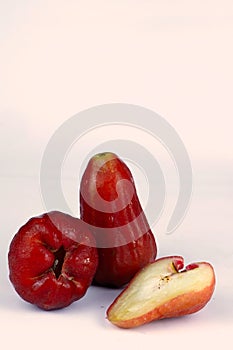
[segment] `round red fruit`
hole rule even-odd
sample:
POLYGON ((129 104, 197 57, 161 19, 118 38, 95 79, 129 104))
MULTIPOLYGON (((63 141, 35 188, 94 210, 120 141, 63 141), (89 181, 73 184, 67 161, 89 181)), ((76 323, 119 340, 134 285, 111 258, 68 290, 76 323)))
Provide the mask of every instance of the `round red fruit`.
POLYGON ((19 230, 15 235, 11 242, 8 255, 9 271, 9 278, 17 293, 26 301, 36 305, 40 308, 47 310, 57 309, 65 307, 84 296, 93 279, 97 268, 98 260, 97 250, 95 246, 95 240, 83 221, 58 211, 53 211, 31 219, 23 226, 19 230))

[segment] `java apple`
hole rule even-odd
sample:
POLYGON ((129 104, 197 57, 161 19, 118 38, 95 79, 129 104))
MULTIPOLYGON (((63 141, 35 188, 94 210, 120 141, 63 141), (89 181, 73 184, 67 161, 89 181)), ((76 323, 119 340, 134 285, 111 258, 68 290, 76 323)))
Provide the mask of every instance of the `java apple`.
POLYGON ((149 264, 136 274, 127 286, 114 301, 109 307, 107 311, 107 317, 110 322, 119 327, 126 328, 136 327, 154 320, 181 316, 193 313, 198 311, 204 307, 210 299, 213 293, 215 285, 215 275, 213 267, 208 262, 201 262, 190 264, 184 269, 184 261, 182 257, 178 256, 172 256, 159 259, 154 262, 149 264))
POLYGON ((129 282, 136 272, 147 264, 155 259, 157 252, 157 248, 154 236, 150 228, 146 217, 139 200, 132 174, 127 165, 116 154, 109 152, 95 154, 90 160, 82 176, 80 188, 80 218, 90 225, 90 229, 94 235, 96 240, 98 250, 99 260, 97 271, 94 278, 94 283, 104 286, 119 287, 129 282))
POLYGON ((12 239, 9 250, 8 256, 10 279, 17 293, 26 301, 36 305, 41 308, 46 310, 57 309, 65 307, 84 296, 95 274, 98 262, 98 256, 94 238, 88 229, 86 224, 80 220, 69 215, 57 211, 53 211, 31 219, 24 225, 19 230, 12 239))

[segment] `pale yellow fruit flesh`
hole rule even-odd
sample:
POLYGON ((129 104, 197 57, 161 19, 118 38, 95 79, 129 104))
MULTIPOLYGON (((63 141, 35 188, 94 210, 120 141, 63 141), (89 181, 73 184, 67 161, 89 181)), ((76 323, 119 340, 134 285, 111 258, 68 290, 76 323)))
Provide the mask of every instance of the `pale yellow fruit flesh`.
POLYGON ((109 320, 113 322, 119 320, 124 321, 143 316, 144 315, 177 297, 187 293, 199 292, 213 283, 213 271, 211 266, 206 263, 202 263, 198 264, 198 267, 191 270, 181 272, 177 272, 173 264, 172 259, 161 259, 160 261, 149 265, 141 271, 124 292, 120 296, 112 307, 109 313, 109 320))

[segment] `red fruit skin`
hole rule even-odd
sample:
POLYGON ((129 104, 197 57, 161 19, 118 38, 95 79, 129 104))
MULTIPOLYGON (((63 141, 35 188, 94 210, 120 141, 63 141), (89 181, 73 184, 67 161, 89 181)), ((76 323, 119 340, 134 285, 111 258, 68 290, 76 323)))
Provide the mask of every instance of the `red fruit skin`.
POLYGON ((99 285, 113 287, 120 287, 129 282, 137 271, 156 258, 157 248, 154 236, 150 228, 140 203, 136 190, 133 177, 128 167, 116 154, 109 153, 98 154, 91 158, 83 175, 80 188, 80 211, 81 219, 90 225, 90 229, 95 237, 97 245, 99 257, 99 264, 94 279, 94 283, 99 285), (100 196, 102 199, 100 204, 100 196))
POLYGON ((46 310, 59 309, 67 306, 84 296, 93 279, 98 263, 98 255, 94 238, 88 229, 86 224, 80 220, 69 215, 57 211, 53 211, 31 219, 23 226, 19 230, 13 238, 10 244, 8 256, 9 272, 9 278, 17 293, 26 301, 36 305, 40 308, 46 310), (59 265, 55 264, 60 261, 59 265))

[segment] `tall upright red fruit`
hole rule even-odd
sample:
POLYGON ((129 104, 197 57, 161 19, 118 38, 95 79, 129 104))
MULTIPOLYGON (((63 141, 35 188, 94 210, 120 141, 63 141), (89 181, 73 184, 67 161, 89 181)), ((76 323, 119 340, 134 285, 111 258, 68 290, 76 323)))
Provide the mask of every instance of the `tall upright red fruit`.
POLYGON ((137 193, 133 177, 128 167, 116 154, 109 152, 95 154, 90 160, 83 174, 80 187, 80 211, 81 219, 90 225, 90 229, 95 237, 97 245, 99 257, 99 264, 94 278, 94 282, 99 285, 116 287, 122 286, 130 281, 137 271, 156 258, 157 248, 154 236, 150 228, 144 212, 141 206, 137 193))

